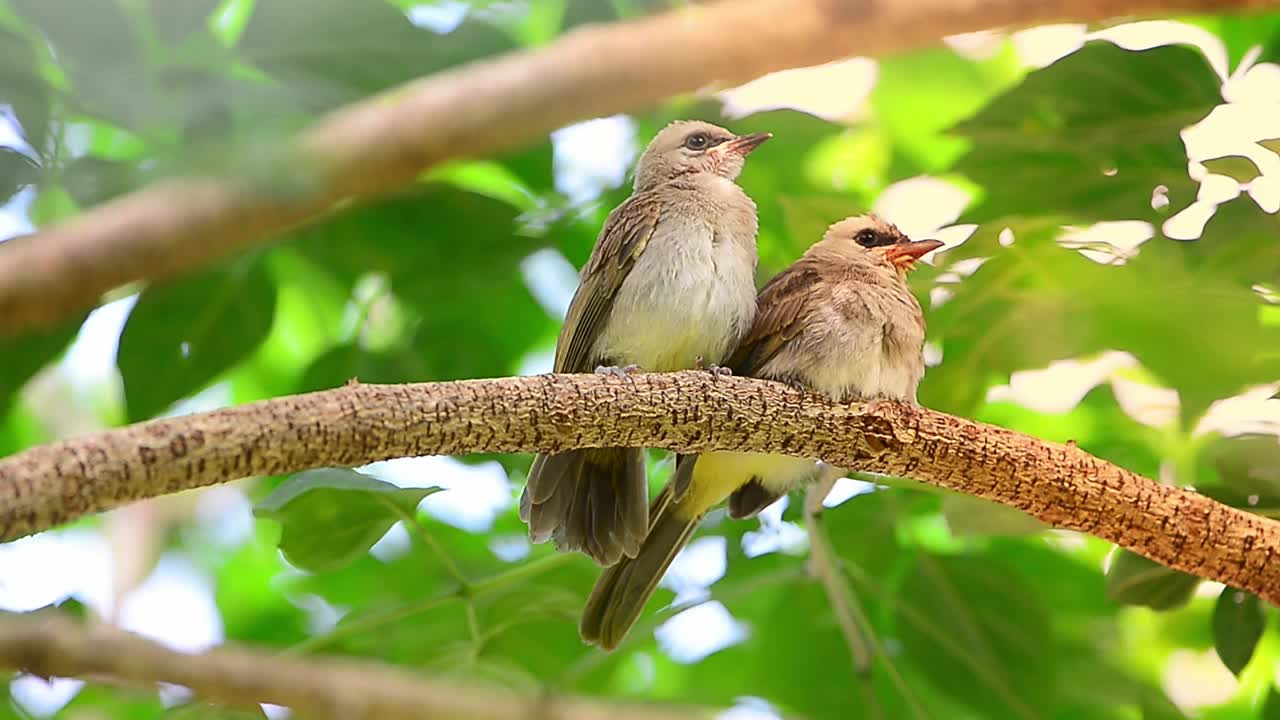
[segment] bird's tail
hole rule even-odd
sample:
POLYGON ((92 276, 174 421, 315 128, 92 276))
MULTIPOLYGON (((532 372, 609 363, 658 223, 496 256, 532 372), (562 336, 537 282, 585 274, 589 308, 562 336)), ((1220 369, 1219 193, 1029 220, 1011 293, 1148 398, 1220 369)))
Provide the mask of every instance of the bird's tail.
POLYGON ((648 492, 642 450, 626 448, 582 449, 536 457, 520 500, 520 518, 529 525, 530 540, 538 544, 553 538, 558 549, 565 551, 582 551, 603 566, 613 565, 624 557, 634 557, 639 551, 648 527, 648 492))
POLYGON ((606 569, 598 580, 584 608, 579 632, 585 641, 597 644, 607 650, 612 650, 619 644, 639 617, 662 577, 679 551, 688 543, 702 518, 701 513, 685 517, 688 506, 673 499, 674 483, 670 483, 655 500, 650 510, 651 521, 648 534, 636 555, 606 569))

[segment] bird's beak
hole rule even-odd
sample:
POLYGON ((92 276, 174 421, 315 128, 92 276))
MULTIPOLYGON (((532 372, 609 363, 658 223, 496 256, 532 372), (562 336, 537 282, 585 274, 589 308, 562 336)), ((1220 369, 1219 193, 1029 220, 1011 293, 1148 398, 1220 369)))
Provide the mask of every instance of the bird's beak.
POLYGON ((886 257, 897 267, 902 270, 910 270, 922 256, 945 245, 942 241, 934 239, 926 239, 926 240, 902 242, 888 247, 885 251, 886 257))
POLYGON ((754 133, 737 137, 723 144, 724 151, 729 152, 736 153, 744 157, 750 153, 762 144, 773 137, 772 133, 766 132, 762 133, 754 133))

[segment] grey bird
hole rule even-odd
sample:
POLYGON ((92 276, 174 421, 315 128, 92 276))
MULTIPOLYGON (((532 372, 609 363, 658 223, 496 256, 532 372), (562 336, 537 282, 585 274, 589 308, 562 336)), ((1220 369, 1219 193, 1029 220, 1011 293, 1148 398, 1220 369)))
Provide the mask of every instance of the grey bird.
MULTIPOLYGON (((772 136, 768 132, 738 136, 723 128, 702 121, 676 121, 658 132, 638 161, 632 195, 610 213, 581 276, 556 347, 554 369, 557 373, 671 371, 700 367, 716 371, 750 326, 755 312, 757 205, 736 182, 748 154, 772 136)), ((582 551, 604 567, 637 554, 648 528, 649 501, 642 448, 601 448, 536 456, 520 501, 520 514, 535 544, 552 540, 561 551, 582 551)))
MULTIPOLYGON (((915 402, 918 384, 924 373, 923 349, 925 326, 922 309, 906 283, 907 273, 919 258, 943 244, 936 240, 912 241, 891 224, 873 215, 849 217, 830 226, 823 238, 761 290, 753 326, 727 363, 736 374, 776 380, 825 395, 836 401, 889 399, 915 402)), ((715 452, 678 457, 675 473, 652 505, 650 530, 638 554, 605 570, 584 607, 580 628, 583 639, 609 649, 615 648, 638 618, 665 571, 708 511, 728 498, 731 518, 751 517, 793 489, 818 478, 817 460, 757 453, 715 452)))

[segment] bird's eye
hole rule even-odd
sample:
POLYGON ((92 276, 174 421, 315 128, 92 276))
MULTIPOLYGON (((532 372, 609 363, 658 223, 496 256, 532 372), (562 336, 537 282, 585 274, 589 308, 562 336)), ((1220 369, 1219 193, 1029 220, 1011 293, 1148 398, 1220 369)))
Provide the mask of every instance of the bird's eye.
POLYGON ((707 148, 709 143, 709 139, 707 135, 699 132, 690 135, 686 140, 685 145, 688 149, 695 150, 703 150, 707 148))
POLYGON ((882 244, 877 233, 870 229, 863 229, 856 234, 854 238, 857 243, 862 246, 868 248, 882 244))

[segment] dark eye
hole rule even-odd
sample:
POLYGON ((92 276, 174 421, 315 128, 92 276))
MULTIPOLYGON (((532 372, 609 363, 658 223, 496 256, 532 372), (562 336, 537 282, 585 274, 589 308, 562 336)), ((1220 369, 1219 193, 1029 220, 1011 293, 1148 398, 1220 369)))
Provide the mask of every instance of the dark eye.
POLYGON ((709 137, 704 133, 699 133, 690 134, 685 142, 685 146, 692 150, 703 150, 707 148, 709 144, 709 137))
POLYGON ((858 232, 853 239, 860 245, 868 248, 883 244, 887 244, 882 242, 880 236, 874 231, 870 229, 865 229, 858 232))

